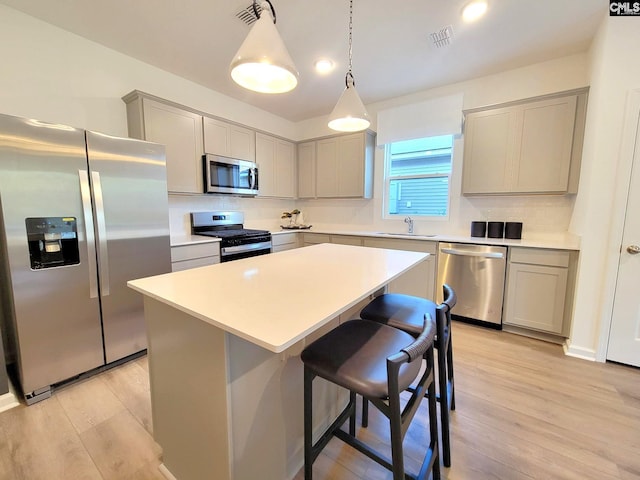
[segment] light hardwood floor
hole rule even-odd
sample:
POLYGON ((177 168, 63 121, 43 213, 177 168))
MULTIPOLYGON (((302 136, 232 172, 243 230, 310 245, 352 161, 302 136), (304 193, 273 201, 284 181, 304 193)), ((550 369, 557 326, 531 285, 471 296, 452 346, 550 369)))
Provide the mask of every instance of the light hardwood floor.
MULTIPOLYGON (((640 370, 613 364, 599 364, 564 356, 561 347, 531 339, 454 322, 453 332, 456 375, 456 410, 452 415, 452 468, 442 470, 443 478, 450 480, 519 479, 640 480, 640 370)), ((21 406, 0 414, 0 480, 67 480, 74 479, 154 480, 163 478, 158 469, 162 451, 152 438, 147 361, 142 357, 81 382, 56 391, 52 398, 29 407, 21 406)), ((314 464, 314 479, 319 480, 387 480, 392 478, 388 472, 334 438, 314 464)), ((418 466, 428 432, 423 410, 424 402, 405 439, 409 470, 418 466)), ((372 408, 369 428, 360 432, 361 437, 383 450, 387 433, 382 417, 372 408)), ((300 472, 295 480, 304 478, 300 472)))

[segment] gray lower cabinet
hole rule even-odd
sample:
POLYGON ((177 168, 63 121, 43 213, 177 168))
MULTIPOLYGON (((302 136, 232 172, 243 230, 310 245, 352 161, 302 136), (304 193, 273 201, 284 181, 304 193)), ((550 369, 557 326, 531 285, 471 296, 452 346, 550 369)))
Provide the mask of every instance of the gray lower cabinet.
POLYGON ((289 233, 285 233, 274 235, 272 235, 272 253, 298 248, 299 244, 298 234, 294 232, 289 233))
POLYGON ((400 293, 435 300, 436 296, 435 288, 436 274, 437 242, 433 242, 417 240, 391 239, 385 239, 370 237, 364 237, 363 245, 367 247, 371 247, 431 253, 426 261, 417 265, 401 276, 389 283, 388 290, 391 293, 400 293))
POLYGON ((503 324, 515 326, 561 336, 568 336, 569 322, 564 320, 570 318, 571 313, 574 272, 575 253, 571 251, 513 247, 509 249, 509 260, 507 274, 503 324))
POLYGON ((304 233, 302 241, 303 246, 309 246, 317 244, 326 243, 331 243, 331 237, 329 234, 311 233, 304 233))
POLYGON ((171 263, 173 272, 220 263, 220 247, 219 242, 211 242, 209 243, 204 243, 174 246, 171 247, 171 263))

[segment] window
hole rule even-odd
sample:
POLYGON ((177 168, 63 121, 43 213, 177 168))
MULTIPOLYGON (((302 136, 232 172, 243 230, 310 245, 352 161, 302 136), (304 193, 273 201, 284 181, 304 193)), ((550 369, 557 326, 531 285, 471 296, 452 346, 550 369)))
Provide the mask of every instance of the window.
POLYGON ((385 215, 418 215, 432 217, 447 217, 449 208, 449 189, 451 172, 453 135, 445 135, 392 143, 386 146, 385 171, 386 192, 385 215))

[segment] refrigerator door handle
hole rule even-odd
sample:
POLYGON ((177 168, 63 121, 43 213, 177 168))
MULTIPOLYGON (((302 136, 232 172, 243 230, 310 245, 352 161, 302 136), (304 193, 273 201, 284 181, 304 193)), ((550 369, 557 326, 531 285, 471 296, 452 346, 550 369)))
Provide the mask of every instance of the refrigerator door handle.
POLYGON ((97 298, 98 294, 97 276, 96 253, 93 219, 91 203, 91 197, 88 174, 86 170, 78 170, 79 177, 82 206, 85 228, 85 235, 87 247, 88 266, 89 276, 89 288, 90 298, 97 298))
POLYGON ((99 262, 100 293, 102 297, 108 296, 110 292, 108 253, 106 233, 106 226, 101 181, 99 172, 91 171, 91 177, 94 195, 97 230, 96 228, 99 262))

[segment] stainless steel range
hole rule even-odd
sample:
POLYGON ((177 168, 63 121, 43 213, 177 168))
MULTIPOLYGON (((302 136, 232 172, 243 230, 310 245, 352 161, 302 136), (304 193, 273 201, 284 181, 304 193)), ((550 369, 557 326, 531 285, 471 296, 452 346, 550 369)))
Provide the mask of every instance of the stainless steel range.
POLYGON ((243 225, 244 221, 244 213, 236 211, 226 212, 191 212, 191 218, 192 234, 201 235, 220 238, 221 262, 225 262, 249 257, 271 253, 271 233, 266 230, 245 229, 243 225))

